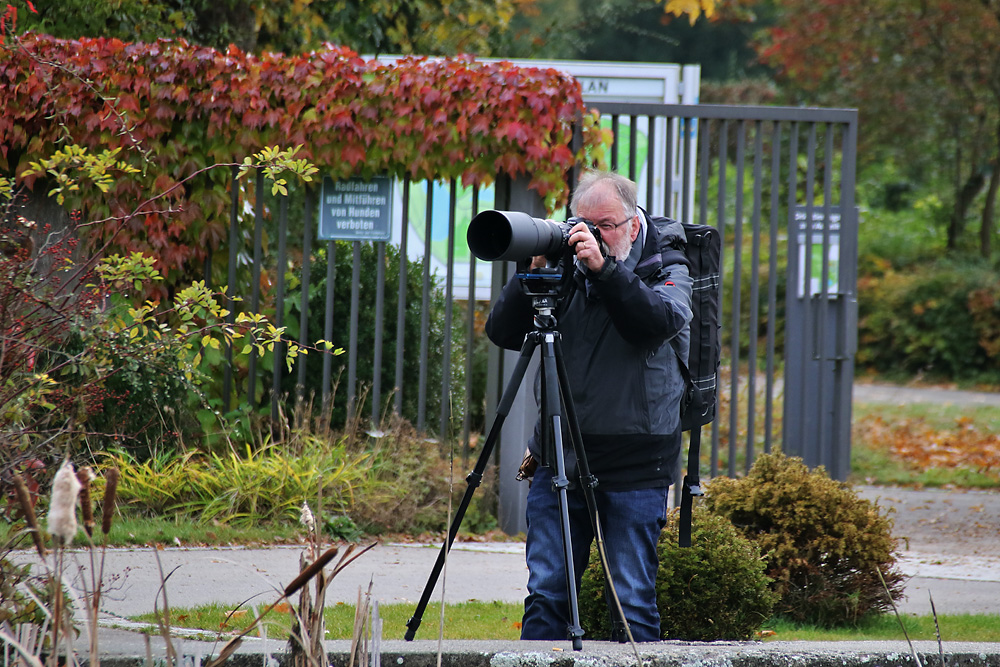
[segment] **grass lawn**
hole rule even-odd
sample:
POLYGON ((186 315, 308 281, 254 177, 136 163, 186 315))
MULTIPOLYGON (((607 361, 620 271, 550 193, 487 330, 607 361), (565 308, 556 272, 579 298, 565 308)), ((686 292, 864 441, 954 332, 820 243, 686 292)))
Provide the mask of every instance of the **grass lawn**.
MULTIPOLYGON (((519 638, 522 604, 512 603, 472 601, 445 606, 444 639, 515 640, 519 638)), ((906 639, 897 619, 893 613, 863 620, 856 628, 826 629, 773 619, 764 626, 760 638, 766 641, 818 641, 901 640, 906 639)), ((174 626, 224 633, 242 632, 253 620, 260 609, 232 609, 215 604, 189 609, 172 609, 171 616, 174 626)), ((1000 615, 942 615, 938 617, 943 642, 1000 642, 1000 615)), ((388 604, 379 606, 379 616, 383 623, 383 637, 387 639, 402 638, 415 609, 414 604, 388 604)), ((326 608, 327 639, 350 639, 355 617, 355 605, 339 603, 326 608)), ((935 622, 931 615, 904 615, 903 622, 911 640, 937 640, 935 622)), ((290 625, 290 606, 284 605, 266 617, 266 637, 286 640, 290 625)), ((440 603, 430 603, 425 611, 417 636, 423 639, 438 639, 440 624, 440 603)), ((155 615, 149 614, 131 619, 140 622, 156 624, 155 615)))

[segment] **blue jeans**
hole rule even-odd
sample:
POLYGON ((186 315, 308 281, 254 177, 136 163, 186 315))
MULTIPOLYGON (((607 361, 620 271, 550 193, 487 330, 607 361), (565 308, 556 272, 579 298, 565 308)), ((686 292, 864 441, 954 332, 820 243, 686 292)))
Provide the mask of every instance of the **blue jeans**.
MULTIPOLYGON (((633 637, 637 641, 658 641, 660 637, 660 621, 656 601, 655 581, 658 565, 657 542, 666 522, 668 487, 603 492, 599 485, 594 491, 612 578, 633 637)), ((570 619, 562 528, 557 494, 551 484, 553 470, 539 466, 528 494, 526 515, 528 523, 526 557, 529 570, 528 589, 520 639, 559 640, 567 639, 570 619)), ((568 509, 576 587, 579 591, 580 579, 587 564, 594 534, 583 491, 575 489, 568 491, 568 509)))

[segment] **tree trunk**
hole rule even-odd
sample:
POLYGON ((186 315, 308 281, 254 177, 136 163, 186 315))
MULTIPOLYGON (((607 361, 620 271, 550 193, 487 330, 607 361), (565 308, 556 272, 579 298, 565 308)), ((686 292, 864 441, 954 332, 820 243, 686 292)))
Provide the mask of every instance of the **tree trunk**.
POLYGON ((974 199, 981 191, 985 183, 985 171, 977 168, 968 178, 956 194, 956 200, 949 225, 947 239, 947 249, 952 250, 957 249, 965 228, 965 223, 968 211, 974 199))
POLYGON ((995 207, 997 191, 1000 185, 1000 158, 993 160, 990 182, 982 215, 980 234, 980 253, 983 258, 988 260, 991 256, 991 245, 992 237, 995 232, 995 207))

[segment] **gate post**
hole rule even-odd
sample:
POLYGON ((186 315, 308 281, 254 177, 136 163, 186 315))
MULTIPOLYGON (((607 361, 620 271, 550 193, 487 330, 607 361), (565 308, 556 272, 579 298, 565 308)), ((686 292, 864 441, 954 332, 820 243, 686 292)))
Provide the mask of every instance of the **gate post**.
MULTIPOLYGON (((502 428, 495 456, 497 462, 499 503, 498 512, 499 527, 510 536, 526 531, 525 510, 528 485, 515 479, 528 439, 533 431, 538 412, 532 387, 538 366, 537 354, 530 363, 521 386, 502 428)), ((497 209, 523 212, 535 217, 546 217, 544 203, 537 193, 528 189, 528 179, 524 177, 513 179, 502 175, 496 182, 495 205, 497 209)), ((518 351, 502 350, 491 344, 488 362, 486 402, 486 423, 488 428, 493 424, 500 395, 507 384, 519 355, 518 351)), ((491 303, 495 303, 502 289, 515 270, 514 262, 494 262, 492 269, 491 303)))

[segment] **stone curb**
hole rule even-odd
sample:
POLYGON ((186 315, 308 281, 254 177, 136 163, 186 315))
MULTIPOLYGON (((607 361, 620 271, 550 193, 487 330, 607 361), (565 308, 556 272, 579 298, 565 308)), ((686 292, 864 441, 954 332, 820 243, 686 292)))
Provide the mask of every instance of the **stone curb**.
MULTIPOLYGON (((714 642, 707 643, 663 642, 638 645, 643 666, 657 667, 941 667, 943 658, 945 667, 1000 667, 1000 643, 946 643, 942 648, 933 642, 913 642, 919 663, 907 643, 901 642, 714 642)), ((381 667, 566 667, 630 667, 636 665, 636 657, 630 645, 586 640, 582 651, 573 651, 568 642, 499 642, 449 640, 443 642, 439 661, 437 640, 409 641, 393 640, 382 643, 378 662, 372 663, 381 667)), ((257 640, 243 646, 226 664, 236 667, 284 667, 292 663, 282 642, 272 642, 273 650, 257 640)), ((187 642, 176 667, 199 667, 222 646, 187 642)), ((326 643, 328 663, 331 667, 347 667, 350 661, 350 643, 345 640, 326 643)), ((105 667, 148 667, 147 657, 134 656, 103 656, 100 663, 105 667)), ((162 651, 155 651, 153 664, 167 664, 162 651)))

